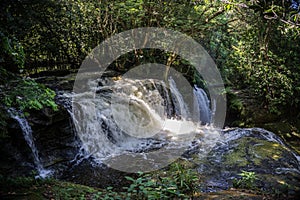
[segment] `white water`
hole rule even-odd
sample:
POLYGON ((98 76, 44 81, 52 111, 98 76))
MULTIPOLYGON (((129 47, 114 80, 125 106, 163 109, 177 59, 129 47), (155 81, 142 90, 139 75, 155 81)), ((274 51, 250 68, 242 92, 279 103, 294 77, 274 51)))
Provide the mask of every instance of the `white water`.
POLYGON ((8 112, 12 118, 16 120, 19 124, 19 125, 22 130, 23 135, 26 142, 31 150, 33 158, 34 163, 38 172, 38 177, 44 178, 50 175, 51 171, 49 170, 44 169, 41 161, 39 157, 39 153, 34 141, 33 135, 32 134, 32 130, 30 125, 25 117, 20 117, 24 115, 20 112, 18 112, 14 109, 10 108, 8 111, 8 112))
POLYGON ((170 77, 169 80, 170 89, 171 93, 172 99, 175 105, 175 111, 176 115, 179 115, 185 119, 187 119, 188 118, 190 114, 189 115, 188 107, 184 101, 184 100, 181 94, 177 88, 176 84, 172 77, 170 77))
MULTIPOLYGON (((93 80, 89 82, 90 91, 97 91, 96 93, 90 92, 86 92, 79 94, 64 94, 69 97, 72 96, 73 100, 73 121, 75 125, 77 133, 82 143, 82 148, 84 149, 86 156, 91 156, 100 162, 106 159, 120 155, 135 152, 147 152, 162 148, 172 148, 185 146, 188 148, 197 135, 202 137, 203 155, 217 142, 219 134, 209 134, 206 126, 206 131, 202 131, 204 127, 199 125, 199 121, 207 123, 211 120, 200 116, 198 121, 194 122, 187 119, 191 112, 184 101, 182 96, 177 88, 174 80, 169 78, 170 86, 169 91, 163 81, 153 80, 143 80, 121 79, 116 81, 100 80, 93 80), (175 118, 168 118, 168 108, 174 109, 175 118), (105 86, 99 86, 101 81, 105 81, 105 86), (164 98, 161 96, 164 92, 164 98), (205 137, 202 136, 205 132, 205 137)), ((207 117, 210 113, 208 99, 204 91, 198 92, 198 87, 195 93, 195 99, 200 98, 197 102, 199 112, 203 109, 207 117)))
POLYGON ((194 94, 194 109, 198 111, 199 115, 200 115, 199 118, 201 122, 201 124, 210 124, 211 122, 211 117, 210 102, 207 96, 207 95, 203 89, 197 87, 197 86, 193 86, 195 87, 194 94))

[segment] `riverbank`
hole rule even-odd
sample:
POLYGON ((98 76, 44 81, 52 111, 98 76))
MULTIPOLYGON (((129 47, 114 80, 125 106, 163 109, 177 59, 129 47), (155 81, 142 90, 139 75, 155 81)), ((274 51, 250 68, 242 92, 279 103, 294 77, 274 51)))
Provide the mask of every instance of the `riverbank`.
MULTIPOLYGON (((105 189, 95 188, 69 182, 56 180, 57 179, 35 179, 32 177, 20 177, 12 179, 5 179, 0 176, 0 195, 1 199, 13 199, 17 200, 28 199, 34 200, 47 199, 80 199, 84 200, 111 199, 131 199, 134 197, 138 199, 148 199, 141 195, 137 198, 135 191, 129 192, 125 189, 121 189, 109 187, 105 189)), ((242 199, 255 200, 291 199, 296 199, 296 196, 289 196, 275 191, 272 194, 255 189, 256 190, 233 188, 216 192, 195 192, 188 194, 183 194, 178 191, 182 196, 173 199, 183 199, 204 200, 209 199, 238 200, 242 199)), ((161 191, 156 191, 159 196, 161 191)), ((127 188, 131 188, 129 184, 127 188)))

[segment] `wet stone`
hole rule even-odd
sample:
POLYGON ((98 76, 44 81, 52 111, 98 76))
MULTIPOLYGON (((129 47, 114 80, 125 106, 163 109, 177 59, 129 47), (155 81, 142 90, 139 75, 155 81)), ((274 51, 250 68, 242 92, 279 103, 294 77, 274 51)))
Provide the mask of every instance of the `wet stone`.
POLYGON ((251 129, 233 129, 223 131, 223 142, 218 143, 205 158, 201 158, 196 154, 190 154, 189 157, 190 161, 197 164, 197 171, 204 176, 204 180, 200 186, 202 191, 208 192, 232 188, 234 185, 234 181, 242 179, 241 171, 254 172, 257 178, 252 186, 257 189, 270 192, 277 190, 276 191, 293 195, 300 192, 300 173, 299 156, 287 146, 274 134, 263 129, 255 128, 251 129))

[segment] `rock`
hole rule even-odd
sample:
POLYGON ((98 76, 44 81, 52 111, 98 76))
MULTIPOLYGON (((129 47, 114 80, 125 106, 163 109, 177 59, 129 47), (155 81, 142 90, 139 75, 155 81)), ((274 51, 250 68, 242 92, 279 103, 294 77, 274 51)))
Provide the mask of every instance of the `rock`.
POLYGON ((41 160, 44 167, 50 167, 55 170, 59 169, 61 170, 66 167, 70 161, 74 159, 77 154, 79 150, 79 143, 75 135, 70 117, 67 111, 62 107, 60 107, 59 111, 49 114, 49 112, 37 112, 31 113, 28 119, 29 122, 33 131, 33 135, 35 139, 35 143, 39 152, 39 156, 41 160))
POLYGON ((29 147, 24 139, 21 128, 20 128, 18 123, 12 119, 8 119, 7 122, 7 137, 0 138, 0 174, 3 175, 19 176, 24 175, 29 175, 34 168, 32 153, 29 147))
POLYGON ((300 165, 299 163, 300 157, 281 141, 279 137, 272 133, 260 128, 254 128, 250 129, 233 129, 223 131, 223 140, 216 145, 204 159, 194 152, 188 156, 191 161, 197 164, 197 169, 200 174, 202 174, 205 180, 201 184, 201 191, 213 191, 232 188, 234 181, 239 180, 242 178, 239 174, 243 171, 250 172, 254 172, 258 178, 253 185, 253 187, 266 191, 271 192, 275 191, 286 194, 293 195, 300 192, 300 165))
MULTIPOLYGON (((190 161, 190 168, 194 168, 203 178, 199 186, 201 192, 211 192, 230 189, 234 186, 234 182, 242 179, 241 171, 254 172, 257 178, 250 189, 253 189, 273 194, 274 192, 294 197, 300 192, 300 172, 299 155, 292 151, 279 137, 272 133, 263 129, 257 128, 251 129, 235 129, 225 130, 222 132, 223 140, 218 143, 206 156, 200 155, 201 149, 195 149, 183 155, 190 161)), ((127 174, 107 167, 103 165, 94 164, 91 157, 78 162, 75 162, 66 170, 61 173, 61 179, 91 186, 104 188, 111 185, 117 187, 126 185, 126 181, 124 178, 127 174)), ((169 170, 166 166, 162 171, 169 170)))
POLYGON ((137 174, 131 174, 123 172, 110 168, 103 164, 98 164, 94 162, 92 158, 83 158, 79 163, 73 162, 69 167, 69 168, 60 174, 59 179, 89 186, 100 188, 114 187, 120 190, 124 186, 130 185, 130 181, 128 181, 124 176, 129 176, 133 177, 137 174))
MULTIPOLYGON (((69 113, 61 105, 58 111, 54 112, 46 108, 37 112, 33 110, 29 112, 31 114, 26 118, 31 127, 35 145, 38 151, 38 155, 43 167, 47 169, 51 169, 58 173, 62 170, 67 168, 70 161, 74 159, 79 151, 79 143, 75 135, 69 113)), ((1 157, 0 161, 1 165, 0 170, 1 174, 6 175, 20 176, 29 175, 33 170, 37 170, 34 164, 32 151, 25 140, 20 126, 17 121, 13 119, 9 119, 8 133, 9 137, 0 139, 0 147, 1 157)))
POLYGON ((39 82, 56 91, 62 91, 66 90, 70 91, 73 89, 73 85, 76 77, 76 73, 71 73, 71 74, 64 76, 47 76, 35 78, 35 81, 39 82))

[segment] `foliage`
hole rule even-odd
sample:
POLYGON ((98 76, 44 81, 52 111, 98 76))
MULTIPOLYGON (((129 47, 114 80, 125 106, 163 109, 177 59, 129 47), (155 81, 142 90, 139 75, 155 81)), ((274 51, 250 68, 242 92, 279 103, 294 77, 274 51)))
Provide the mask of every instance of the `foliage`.
POLYGON ((7 123, 8 116, 5 110, 3 110, 5 109, 0 107, 0 139, 3 138, 9 137, 8 136, 8 132, 6 128, 8 124, 7 123))
POLYGON ((128 194, 128 196, 135 198, 140 197, 140 199, 161 199, 159 198, 165 199, 177 197, 183 197, 184 195, 179 190, 178 185, 176 185, 175 181, 171 179, 163 177, 158 181, 151 178, 152 177, 148 174, 141 176, 136 179, 134 179, 130 177, 126 177, 128 181, 129 180, 132 181, 131 185, 127 188, 128 194))
MULTIPOLYGON (((49 107, 53 109, 53 110, 57 110, 57 106, 54 101, 55 93, 52 89, 47 88, 43 85, 38 83, 31 79, 27 78, 22 78, 18 75, 24 67, 25 60, 25 56, 22 45, 18 41, 16 38, 11 39, 5 35, 0 31, 1 46, 0 51, 0 99, 1 111, 3 110, 5 112, 1 112, 0 124, 0 128, 1 132, 0 138, 7 136, 7 132, 6 128, 7 124, 6 120, 8 119, 5 109, 5 107, 14 107, 19 110, 24 111, 31 109, 39 110, 45 107, 49 107)), ((24 113, 28 115, 27 112, 24 113)))
POLYGON ((292 18, 299 15, 289 8, 290 5, 286 0, 282 6, 281 2, 265 1, 227 1, 230 8, 231 17, 236 19, 238 23, 232 23, 230 26, 233 31, 231 35, 231 43, 233 50, 226 62, 226 67, 229 71, 228 76, 229 84, 236 89, 240 89, 248 91, 249 95, 255 97, 260 104, 259 107, 264 109, 269 112, 279 115, 298 115, 294 111, 299 108, 300 93, 299 92, 299 67, 300 59, 297 55, 300 50, 299 23, 292 18))
POLYGON ((127 176, 126 179, 132 182, 130 186, 125 188, 129 197, 133 198, 146 199, 158 199, 181 198, 187 198, 188 196, 192 196, 197 184, 198 184, 199 180, 198 174, 194 171, 190 169, 186 169, 183 165, 178 163, 173 163, 169 168, 166 174, 147 174, 139 173, 139 177, 136 179, 127 176))
POLYGON ((23 47, 20 43, 16 38, 10 38, 4 35, 0 29, 0 40, 2 43, 0 46, 0 65, 4 66, 5 69, 11 71, 15 72, 14 71, 18 72, 18 69, 20 69, 24 68, 25 60, 25 54, 23 48, 23 47), (16 68, 17 65, 17 70, 16 68))
MULTIPOLYGON (((1 192, 6 192, 10 193, 11 189, 14 189, 14 194, 26 192, 26 195, 30 195, 34 193, 42 193, 38 195, 53 199, 103 199, 107 200, 122 199, 174 199, 189 199, 193 194, 196 185, 199 181, 198 175, 193 170, 185 168, 181 163, 173 163, 165 173, 161 174, 157 172, 149 173, 138 173, 137 179, 130 176, 124 177, 132 183, 128 187, 124 187, 122 192, 120 188, 108 187, 104 189, 98 189, 65 182, 60 182, 54 179, 35 179, 34 176, 24 177, 8 178, 0 175, 0 185, 2 189, 1 192), (28 194, 28 190, 32 191, 28 194)), ((28 196, 29 198, 33 196, 28 196)))
MULTIPOLYGON (((19 71, 15 70, 24 68, 25 58, 25 54, 23 50, 23 47, 14 36, 12 39, 6 36, 0 30, 0 37, 2 42, 1 46, 0 59, 0 66, 4 66, 0 70, 0 78, 1 76, 0 85, 1 83, 0 92, 0 100, 1 104, 10 107, 14 107, 19 110, 23 111, 31 109, 39 110, 45 107, 50 107, 54 110, 57 110, 57 106, 54 101, 55 93, 52 89, 47 88, 43 85, 38 83, 31 79, 22 78, 17 75, 19 71)), ((6 124, 2 119, 0 123, 1 127, 2 127, 6 124)))
MULTIPOLYGON (((23 67, 25 72, 32 73, 44 70, 53 70, 78 68, 85 57, 93 48, 112 35, 127 30, 140 27, 164 27, 187 34, 204 46, 215 61, 228 88, 245 90, 260 103, 259 107, 278 115, 298 115, 300 96, 300 76, 299 69, 300 57, 298 56, 300 49, 299 1, 250 1, 242 0, 212 1, 202 0, 177 1, 129 0, 123 1, 91 0, 87 1, 79 0, 63 0, 58 2, 54 0, 32 1, 20 0, 22 1, 6 0, 0 8, 1 42, 3 47, 0 53, 0 61, 2 66, 15 72, 20 69, 12 67, 9 63, 16 64, 23 67)), ((183 74, 191 84, 205 85, 193 67, 178 56, 168 52, 142 49, 123 55, 110 66, 124 73, 132 67, 145 63, 154 62, 165 64, 174 68, 183 74)))
POLYGON ((176 183, 181 191, 188 192, 194 192, 199 182, 199 176, 197 172, 187 167, 182 164, 178 163, 174 163, 169 166, 169 170, 168 170, 170 173, 169 177, 170 175, 174 181, 175 180, 176 183))
POLYGON ((23 69, 25 62, 25 55, 23 47, 19 41, 14 37, 10 38, 4 35, 1 29, 0 31, 1 46, 0 59, 0 66, 4 66, 0 70, 1 81, 0 82, 2 87, 0 88, 1 95, 0 93, 1 98, 0 102, 8 107, 15 107, 20 110, 36 109, 37 110, 41 109, 45 106, 48 106, 57 111, 57 106, 54 102, 55 92, 41 84, 36 83, 34 80, 28 79, 23 79, 12 73, 18 73, 19 71, 15 69, 23 69))
POLYGON ((254 189, 256 187, 255 182, 257 179, 256 173, 254 172, 241 171, 243 172, 239 174, 241 177, 242 178, 238 180, 236 179, 234 180, 233 185, 233 186, 237 188, 250 189, 254 189))
POLYGON ((32 109, 39 110, 43 108, 44 107, 49 107, 53 109, 53 110, 57 110, 57 106, 54 101, 55 93, 54 91, 48 88, 47 88, 43 85, 38 83, 33 80, 27 79, 29 80, 22 80, 24 79, 20 80, 15 84, 11 84, 14 85, 14 89, 8 91, 4 91, 4 104, 8 107, 16 107, 17 109, 22 111, 32 109))
MULTIPOLYGON (((109 187, 105 189, 95 188, 77 184, 57 180, 52 178, 46 179, 35 179, 34 176, 30 177, 23 177, 7 178, 0 175, 0 185, 1 197, 5 199, 74 199, 83 199, 100 200, 104 199, 109 200, 120 200, 127 199, 125 200, 136 199, 143 199, 142 196, 135 198, 127 195, 129 194, 125 191, 123 192, 113 191, 115 188, 109 187)), ((231 190, 221 191, 210 193, 198 193, 199 196, 193 197, 186 195, 186 197, 180 197, 176 199, 208 199, 212 198, 225 199, 240 199, 255 198, 280 199, 284 198, 293 199, 293 195, 289 196, 281 191, 274 188, 273 193, 269 194, 264 192, 254 191, 254 193, 249 191, 239 190, 231 190)), ((285 185, 286 189, 288 190, 288 186, 285 185)), ((163 199, 162 197, 157 199, 163 199)))
POLYGON ((48 70, 66 65, 73 67, 78 67, 87 54, 98 44, 112 35, 130 29, 140 27, 164 27, 180 31, 193 37, 197 40, 206 40, 205 34, 206 30, 211 29, 214 24, 218 24, 217 20, 225 10, 219 8, 219 4, 212 4, 207 1, 203 2, 193 1, 156 1, 148 0, 106 1, 97 1, 65 0, 58 2, 53 0, 33 1, 24 1, 16 2, 13 0, 7 0, 0 9, 1 16, 0 23, 5 31, 5 34, 14 36, 20 40, 24 47, 27 57, 25 65, 27 70, 46 67, 48 70))

